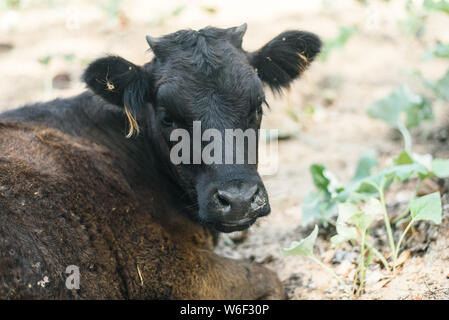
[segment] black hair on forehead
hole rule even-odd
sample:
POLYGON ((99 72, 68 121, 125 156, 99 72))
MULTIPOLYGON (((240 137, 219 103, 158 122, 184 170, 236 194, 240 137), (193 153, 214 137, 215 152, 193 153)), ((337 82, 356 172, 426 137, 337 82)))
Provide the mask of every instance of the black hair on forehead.
POLYGON ((211 27, 207 27, 198 31, 192 30, 181 30, 165 36, 159 39, 155 53, 159 58, 164 59, 170 57, 174 60, 179 60, 179 64, 184 64, 186 67, 193 64, 197 67, 199 72, 209 75, 218 69, 222 67, 227 57, 235 53, 235 49, 226 37, 226 33, 225 29, 220 29, 211 27))
POLYGON ((262 83, 249 62, 246 55, 230 41, 229 30, 208 27, 198 31, 190 30, 181 30, 158 39, 154 48, 156 56, 159 61, 156 73, 158 78, 156 88, 159 105, 163 107, 170 116, 179 122, 188 122, 193 119, 201 119, 206 120, 215 113, 215 117, 223 112, 227 115, 231 114, 235 117, 244 117, 264 101, 264 96, 262 83))

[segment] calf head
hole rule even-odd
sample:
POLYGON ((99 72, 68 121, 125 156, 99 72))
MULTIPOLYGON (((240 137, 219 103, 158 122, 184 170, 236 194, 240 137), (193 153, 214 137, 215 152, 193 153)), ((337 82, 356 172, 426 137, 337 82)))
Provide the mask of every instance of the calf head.
POLYGON ((257 51, 249 52, 242 49, 242 41, 246 28, 245 24, 238 27, 223 29, 208 27, 198 31, 183 30, 158 38, 147 36, 147 41, 155 55, 153 60, 140 67, 120 57, 108 56, 92 62, 84 73, 84 80, 90 88, 108 102, 122 107, 129 123, 128 137, 140 133, 148 137, 152 144, 156 144, 162 161, 169 163, 168 172, 189 196, 195 208, 195 217, 202 223, 214 226, 218 231, 229 232, 247 228, 259 217, 269 214, 270 208, 267 193, 257 171, 257 155, 251 154, 250 147, 257 149, 258 138, 257 131, 260 127, 265 99, 263 84, 267 84, 272 90, 280 92, 302 73, 320 50, 321 42, 316 35, 302 31, 289 31, 281 33, 257 51), (236 139, 226 140, 229 130, 238 135, 243 133, 244 147, 240 149, 236 139), (203 156, 209 147, 208 160, 203 156), (185 148, 179 148, 181 142, 185 148), (210 143, 215 147, 210 150, 210 143))

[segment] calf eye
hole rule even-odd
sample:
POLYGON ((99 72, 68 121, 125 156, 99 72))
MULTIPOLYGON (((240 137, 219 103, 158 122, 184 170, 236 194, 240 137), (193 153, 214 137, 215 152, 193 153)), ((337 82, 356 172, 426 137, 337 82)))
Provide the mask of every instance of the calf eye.
POLYGON ((263 114, 263 110, 262 105, 259 105, 256 109, 253 114, 253 121, 260 121, 261 118, 263 114))
POLYGON ((251 113, 248 119, 248 125, 255 124, 259 122, 260 121, 263 114, 262 106, 260 105, 251 113))
POLYGON ((262 117, 263 113, 263 111, 262 104, 260 104, 256 110, 256 118, 259 119, 262 117))
POLYGON ((164 112, 161 116, 161 120, 160 120, 162 125, 168 127, 172 127, 174 125, 174 121, 165 113, 164 112))

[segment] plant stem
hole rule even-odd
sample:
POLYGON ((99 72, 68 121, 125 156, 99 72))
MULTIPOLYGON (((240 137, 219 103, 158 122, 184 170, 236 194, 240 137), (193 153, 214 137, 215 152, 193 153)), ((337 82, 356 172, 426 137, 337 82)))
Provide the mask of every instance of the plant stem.
POLYGON ((419 191, 421 187, 423 180, 420 178, 419 177, 415 191, 415 193, 414 197, 417 197, 419 193, 419 191))
POLYGON ((409 153, 411 152, 412 144, 412 139, 409 131, 405 125, 402 122, 398 121, 397 126, 397 128, 400 132, 403 137, 404 143, 404 149, 409 153))
POLYGON ((320 261, 320 260, 313 256, 309 256, 311 259, 322 267, 328 272, 336 279, 337 279, 339 283, 343 286, 346 293, 351 294, 352 292, 351 290, 342 279, 342 278, 337 275, 332 268, 329 267, 320 261))
POLYGON ((403 218, 403 219, 396 222, 395 225, 397 228, 402 224, 407 222, 407 223, 411 221, 411 217, 407 216, 409 217, 403 218))
POLYGON ((399 252, 401 244, 404 238, 408 232, 412 225, 415 221, 416 220, 412 219, 407 226, 404 231, 401 235, 397 244, 396 251, 395 249, 394 257, 393 274, 395 273, 396 267, 396 262, 399 252))
MULTIPOLYGON (((397 247, 395 245, 391 227, 387 211, 386 206, 383 189, 383 183, 379 189, 378 189, 380 196, 380 201, 382 205, 383 209, 385 226, 386 226, 387 234, 389 241, 391 252, 391 253, 394 257, 395 248, 397 247)), ((395 264, 395 261, 392 262, 395 264)))
POLYGON ((359 267, 360 273, 360 283, 359 288, 356 295, 360 295, 363 291, 365 274, 366 269, 365 262, 365 245, 366 233, 366 229, 362 231, 361 241, 361 245, 360 243, 361 248, 360 259, 358 269, 359 267))
POLYGON ((372 247, 369 243, 365 243, 366 247, 376 255, 382 263, 384 265, 385 269, 389 270, 390 268, 388 261, 385 258, 373 245, 372 247))

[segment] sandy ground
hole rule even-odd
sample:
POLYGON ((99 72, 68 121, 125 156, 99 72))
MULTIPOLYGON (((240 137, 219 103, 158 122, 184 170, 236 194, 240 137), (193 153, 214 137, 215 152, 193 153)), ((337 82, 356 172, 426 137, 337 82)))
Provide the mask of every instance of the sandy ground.
MULTIPOLYGON (((418 68, 429 80, 437 80, 449 68, 446 60, 423 61, 422 54, 437 40, 449 42, 449 16, 432 13, 421 41, 403 32, 397 22, 405 18, 404 1, 396 0, 390 2, 370 1, 370 6, 363 6, 353 0, 325 1, 269 1, 198 1, 147 1, 123 0, 117 14, 103 6, 115 1, 84 1, 41 0, 24 2, 28 5, 17 10, 0 9, 0 111, 26 103, 73 95, 85 89, 79 80, 80 74, 88 62, 106 53, 118 54, 136 63, 143 63, 151 59, 145 39, 146 34, 157 36, 184 28, 200 28, 208 25, 228 27, 249 23, 243 45, 246 50, 255 50, 285 29, 301 29, 315 32, 323 38, 336 37, 339 26, 358 25, 359 31, 343 48, 331 53, 327 62, 318 61, 282 96, 267 95, 271 108, 263 122, 264 128, 279 128, 282 132, 297 133, 295 138, 279 143, 279 167, 276 174, 263 177, 271 199, 272 214, 258 222, 249 232, 248 238, 240 244, 226 244, 222 241, 217 251, 224 255, 263 263, 277 272, 286 285, 291 299, 346 299, 336 282, 318 266, 304 258, 291 256, 282 257, 279 249, 305 236, 309 230, 301 229, 301 202, 313 185, 308 169, 313 162, 323 163, 344 182, 351 177, 358 159, 365 151, 373 151, 386 160, 400 151, 401 143, 384 124, 367 116, 366 111, 371 103, 387 94, 398 85, 405 82, 415 89, 424 90, 408 73, 418 68), (52 58, 47 65, 38 62, 48 56, 52 58), (311 105, 315 108, 313 114, 306 112, 311 105), (63 81, 52 84, 55 76, 63 81)), ((411 257, 406 260, 399 275, 389 283, 384 283, 380 270, 372 270, 364 299, 449 299, 449 236, 447 224, 439 228, 431 227, 436 236, 418 253, 411 251, 411 257)), ((440 156, 449 156, 449 147, 424 138, 422 132, 440 132, 449 121, 449 115, 440 101, 434 106, 438 117, 435 124, 416 133, 415 151, 436 153, 440 156)), ((320 257, 330 265, 338 253, 330 248, 324 232, 318 244, 320 257)), ((339 274, 350 273, 353 264, 344 261, 333 264, 339 274)), ((388 196, 393 203, 401 192, 408 193, 406 188, 388 196)))

